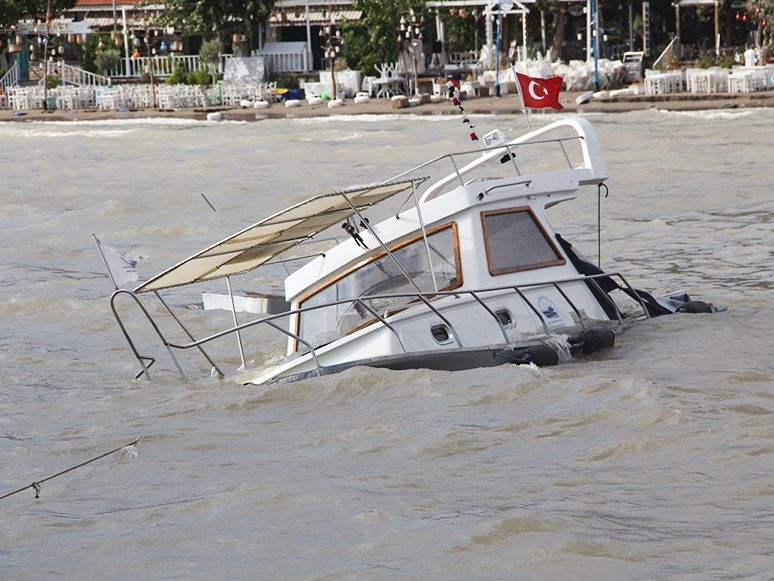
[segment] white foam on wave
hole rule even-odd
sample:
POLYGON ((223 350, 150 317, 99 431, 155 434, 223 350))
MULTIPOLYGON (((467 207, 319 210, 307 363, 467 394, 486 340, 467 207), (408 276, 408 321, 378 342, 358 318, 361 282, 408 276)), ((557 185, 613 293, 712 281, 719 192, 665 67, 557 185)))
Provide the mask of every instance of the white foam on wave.
MULTIPOLYGON (((416 114, 412 113, 404 114, 393 114, 389 113, 375 114, 350 114, 334 115, 315 117, 293 118, 287 120, 295 124, 320 124, 353 122, 376 123, 381 122, 383 123, 412 121, 443 122, 454 120, 459 118, 463 115, 458 111, 451 112, 447 112, 443 112, 428 114, 416 114)), ((490 118, 496 115, 477 113, 471 114, 469 113, 467 118, 490 118)), ((512 115, 503 115, 500 117, 509 117, 512 115)))
POLYGON ((133 129, 123 129, 101 130, 97 129, 85 130, 75 130, 71 128, 65 131, 41 131, 39 127, 37 131, 28 127, 24 127, 16 124, 12 127, 4 127, 0 123, 0 137, 5 137, 36 139, 42 138, 50 139, 80 137, 93 138, 109 138, 118 137, 130 133, 133 129))
MULTIPOLYGON (((197 126, 210 127, 213 125, 205 120, 200 120, 187 118, 171 117, 134 117, 130 118, 97 119, 89 120, 39 121, 31 122, 36 125, 44 125, 53 127, 62 126, 66 126, 70 127, 75 126, 128 126, 132 127, 148 125, 179 127, 197 126)), ((242 125, 248 123, 247 121, 232 120, 230 121, 224 121, 224 124, 242 125)))
MULTIPOLYGON (((121 118, 115 119, 74 120, 57 121, 51 120, 18 123, 0 123, 0 136, 35 138, 64 138, 77 136, 91 138, 110 138, 119 137, 150 126, 156 128, 181 128, 214 127, 213 123, 203 120, 176 118, 121 118)), ((217 126, 230 125, 246 125, 247 121, 227 121, 216 124, 217 126)))
POLYGON ((355 140, 360 140, 367 136, 367 132, 360 131, 349 133, 332 130, 334 131, 327 132, 323 135, 307 136, 300 137, 297 141, 304 142, 337 142, 355 140))
POLYGON ((736 119, 742 117, 747 117, 756 113, 757 109, 734 109, 686 111, 679 111, 663 110, 659 109, 658 113, 674 117, 687 117, 705 120, 722 119, 736 119))

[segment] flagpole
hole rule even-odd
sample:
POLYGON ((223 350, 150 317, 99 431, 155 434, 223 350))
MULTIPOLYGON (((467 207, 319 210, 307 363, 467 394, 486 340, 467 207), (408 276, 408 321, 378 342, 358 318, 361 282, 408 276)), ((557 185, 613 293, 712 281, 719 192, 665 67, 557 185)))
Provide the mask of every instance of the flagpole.
POLYGON ((521 83, 518 79, 516 83, 519 96, 522 108, 523 113, 524 113, 528 129, 531 133, 531 126, 529 120, 527 109, 525 105, 522 93, 521 83))
POLYGON ((115 290, 120 289, 108 265, 107 261, 105 257, 100 243, 95 234, 92 234, 95 243, 106 270, 113 285, 115 290))

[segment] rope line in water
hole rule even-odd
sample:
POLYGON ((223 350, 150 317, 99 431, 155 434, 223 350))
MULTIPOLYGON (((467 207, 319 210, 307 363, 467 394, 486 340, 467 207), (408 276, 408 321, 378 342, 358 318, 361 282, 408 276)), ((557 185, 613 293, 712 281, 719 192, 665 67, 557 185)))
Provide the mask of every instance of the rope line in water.
POLYGON ((41 480, 32 482, 31 484, 4 495, 0 497, 1 500, 31 488, 35 489, 35 498, 40 499, 41 484, 48 481, 100 459, 115 453, 125 448, 128 448, 136 445, 139 441, 139 437, 132 442, 84 462, 41 480))

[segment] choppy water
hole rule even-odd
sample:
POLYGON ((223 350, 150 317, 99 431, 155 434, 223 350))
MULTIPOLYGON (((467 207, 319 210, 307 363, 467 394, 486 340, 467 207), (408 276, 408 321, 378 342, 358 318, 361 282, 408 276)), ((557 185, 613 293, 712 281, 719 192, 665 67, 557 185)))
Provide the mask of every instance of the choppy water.
MULTIPOLYGON (((0 578, 529 579, 769 579, 774 569, 774 401, 772 351, 772 265, 774 167, 771 142, 774 110, 695 113, 642 112, 593 116, 611 175, 609 198, 603 201, 603 266, 650 290, 685 289, 697 298, 729 306, 725 314, 665 317, 629 328, 611 351, 554 368, 503 367, 454 373, 362 369, 279 387, 244 386, 207 378, 191 359, 195 381, 185 385, 159 351, 154 383, 131 379, 137 368, 108 310, 110 287, 90 236, 137 254, 148 254, 143 273, 148 276, 245 225, 322 190, 382 179, 438 154, 467 147, 465 127, 454 117, 369 117, 212 124, 186 121, 0 124, 0 363, 4 371, 0 392, 0 496, 139 438, 139 445, 45 483, 39 501, 30 490, 0 501, 0 578), (203 191, 220 211, 213 213, 200 196, 203 191)), ((596 250, 596 192, 591 190, 553 213, 558 230, 593 257, 596 250)), ((479 117, 479 133, 495 126, 524 128, 519 117, 479 117)), ((268 337, 253 362, 273 357, 282 341, 268 337)), ((263 290, 280 288, 278 271, 251 280, 263 290)))

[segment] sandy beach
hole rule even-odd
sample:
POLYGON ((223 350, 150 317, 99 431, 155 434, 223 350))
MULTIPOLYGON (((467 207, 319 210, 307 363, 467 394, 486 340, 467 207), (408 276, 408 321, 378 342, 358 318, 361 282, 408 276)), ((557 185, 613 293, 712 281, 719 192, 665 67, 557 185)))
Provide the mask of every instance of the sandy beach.
MULTIPOLYGON (((329 108, 326 103, 319 105, 310 105, 303 99, 300 107, 287 107, 282 103, 277 103, 266 109, 215 106, 210 108, 148 109, 111 110, 89 109, 73 111, 59 110, 50 111, 34 110, 19 112, 8 109, 0 110, 0 121, 13 121, 22 122, 46 120, 55 121, 95 120, 127 118, 168 117, 206 120, 208 112, 220 112, 223 120, 255 121, 270 118, 297 118, 334 115, 387 114, 443 115, 459 113, 451 101, 445 100, 439 103, 428 103, 401 109, 394 109, 391 100, 384 98, 374 99, 364 104, 355 104, 353 100, 347 100, 342 107, 329 108)), ((603 100, 593 100, 581 105, 576 104, 575 100, 581 92, 564 92, 559 96, 565 112, 623 112, 652 108, 677 111, 743 108, 774 107, 774 90, 753 93, 740 93, 700 94, 682 93, 659 96, 625 96, 603 100)), ((479 97, 464 101, 463 105, 467 114, 521 114, 521 106, 517 94, 507 94, 500 97, 479 97)), ((541 110, 532 110, 532 114, 539 114, 541 110)))

